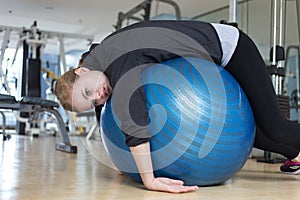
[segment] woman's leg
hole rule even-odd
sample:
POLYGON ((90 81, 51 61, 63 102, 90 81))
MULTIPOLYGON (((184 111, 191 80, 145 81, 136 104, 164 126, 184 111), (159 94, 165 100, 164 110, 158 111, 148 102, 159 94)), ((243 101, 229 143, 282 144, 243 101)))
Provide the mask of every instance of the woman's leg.
POLYGON ((256 128, 256 134, 254 143, 254 147, 262 150, 269 151, 271 152, 280 154, 284 156, 288 159, 291 160, 295 158, 299 155, 299 150, 290 146, 285 145, 277 143, 271 140, 265 136, 258 126, 256 128))
POLYGON ((227 66, 224 68, 232 74, 242 87, 247 96, 253 111, 256 122, 264 134, 271 140, 277 143, 283 144, 294 147, 300 150, 300 124, 287 120, 281 113, 270 76, 265 64, 257 48, 251 39, 247 35, 240 31, 240 36, 238 44, 234 54, 227 66))

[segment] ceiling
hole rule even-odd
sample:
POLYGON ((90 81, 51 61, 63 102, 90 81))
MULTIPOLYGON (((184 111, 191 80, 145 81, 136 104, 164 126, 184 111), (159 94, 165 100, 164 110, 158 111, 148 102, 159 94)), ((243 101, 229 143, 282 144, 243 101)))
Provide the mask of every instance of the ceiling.
MULTIPOLYGON (((117 21, 117 16, 120 11, 125 12, 144 1, 142 0, 0 0, 0 26, 24 27, 28 28, 32 25, 34 21, 37 21, 37 27, 41 30, 88 35, 93 35, 96 41, 100 41, 105 36, 115 30, 113 26, 117 21)), ((229 0, 174 0, 179 6, 183 17, 191 17, 203 13, 228 5, 229 0)), ((151 15, 155 14, 164 13, 174 14, 174 8, 169 5, 162 2, 153 1, 151 15)), ((10 46, 13 46, 15 40, 18 40, 18 36, 11 35, 11 39, 10 46)), ((65 47, 67 49, 74 46, 75 42, 66 42, 65 47)), ((57 43, 57 41, 52 41, 53 43, 57 43)), ((0 33, 0 36, 4 35, 0 33)))

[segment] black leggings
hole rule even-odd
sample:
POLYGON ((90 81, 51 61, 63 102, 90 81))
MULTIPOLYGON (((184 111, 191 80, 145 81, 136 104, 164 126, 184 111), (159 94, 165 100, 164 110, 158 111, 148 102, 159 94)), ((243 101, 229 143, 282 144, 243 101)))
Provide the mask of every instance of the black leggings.
POLYGON ((240 31, 240 35, 237 47, 231 59, 225 69, 231 73, 240 84, 247 96, 252 109, 257 126, 256 136, 254 146, 255 147, 260 149, 282 154, 289 159, 295 158, 298 154, 300 150, 300 126, 298 123, 287 120, 281 113, 273 85, 270 76, 263 59, 254 43, 247 35, 240 31))

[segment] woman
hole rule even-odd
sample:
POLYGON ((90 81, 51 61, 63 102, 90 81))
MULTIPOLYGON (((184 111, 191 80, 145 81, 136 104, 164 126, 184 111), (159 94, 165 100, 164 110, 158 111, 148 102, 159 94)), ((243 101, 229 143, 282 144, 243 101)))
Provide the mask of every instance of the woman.
POLYGON ((97 111, 101 113, 101 107, 113 93, 118 100, 116 104, 116 110, 121 123, 121 128, 126 137, 126 141, 135 160, 144 184, 148 189, 153 190, 178 193, 196 190, 198 186, 187 186, 181 181, 158 177, 154 177, 149 144, 151 137, 148 128, 148 115, 145 103, 145 96, 140 77, 141 72, 149 65, 178 57, 198 57, 211 60, 224 68, 234 76, 241 86, 246 94, 253 111, 257 126, 257 132, 254 146, 261 149, 279 153, 287 157, 288 161, 280 167, 283 172, 296 174, 300 172, 300 157, 299 153, 300 147, 300 128, 299 124, 289 121, 281 114, 270 77, 264 62, 258 50, 250 38, 241 31, 232 26, 194 21, 145 21, 126 27, 110 35, 100 44, 90 51, 79 68, 67 72, 56 82, 55 94, 65 109, 73 111, 80 112, 91 109, 95 106, 97 111))

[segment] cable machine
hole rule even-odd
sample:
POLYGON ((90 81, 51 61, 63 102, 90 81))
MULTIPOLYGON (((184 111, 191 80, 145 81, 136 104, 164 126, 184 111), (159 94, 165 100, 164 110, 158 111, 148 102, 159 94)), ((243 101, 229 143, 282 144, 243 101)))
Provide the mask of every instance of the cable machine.
MULTIPOLYGON (((268 67, 272 80, 273 85, 276 93, 280 109, 282 113, 286 118, 290 118, 290 111, 289 96, 284 93, 283 88, 283 83, 285 75, 285 68, 284 64, 285 58, 285 52, 284 48, 285 42, 285 36, 286 4, 286 0, 273 0, 271 6, 272 7, 271 12, 271 39, 270 44, 271 42, 270 55, 270 60, 271 64, 268 67)), ((270 151, 264 151, 264 155, 263 159, 259 159, 258 162, 273 163, 280 163, 285 161, 279 158, 272 158, 270 151)))
MULTIPOLYGON (((285 41, 285 23, 286 15, 285 17, 286 11, 286 0, 272 0, 271 11, 271 32, 270 36, 271 40, 270 55, 270 59, 271 65, 267 67, 271 76, 273 85, 279 102, 280 109, 284 116, 288 118, 290 117, 290 113, 289 96, 285 95, 283 91, 283 83, 285 75, 285 65, 284 67, 285 53, 284 47, 285 41)), ((237 16, 238 4, 237 0, 229 0, 229 24, 236 26, 238 26, 237 20, 237 16)), ((271 152, 265 151, 264 150, 264 154, 263 158, 258 160, 258 162, 274 163, 283 162, 283 159, 273 159, 271 156, 271 152)))

